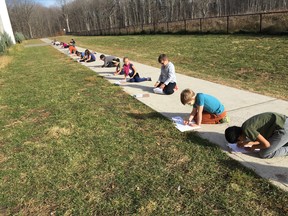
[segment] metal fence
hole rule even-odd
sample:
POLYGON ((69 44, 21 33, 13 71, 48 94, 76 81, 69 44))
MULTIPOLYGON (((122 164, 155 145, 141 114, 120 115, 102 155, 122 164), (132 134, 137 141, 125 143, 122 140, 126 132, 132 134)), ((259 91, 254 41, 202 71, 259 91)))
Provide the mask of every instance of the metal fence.
POLYGON ((179 21, 154 23, 136 26, 128 26, 121 28, 113 28, 101 29, 86 31, 72 32, 68 32, 65 34, 72 35, 84 36, 117 35, 142 34, 154 34, 177 33, 219 33, 223 34, 238 33, 282 34, 288 34, 288 11, 279 11, 275 12, 268 12, 248 14, 235 15, 223 16, 200 18, 188 19, 179 21))

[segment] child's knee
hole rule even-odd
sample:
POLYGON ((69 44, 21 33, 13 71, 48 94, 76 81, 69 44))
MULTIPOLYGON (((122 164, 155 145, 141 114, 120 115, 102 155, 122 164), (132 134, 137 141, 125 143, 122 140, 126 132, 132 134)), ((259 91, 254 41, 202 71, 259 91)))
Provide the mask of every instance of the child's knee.
POLYGON ((174 93, 174 90, 167 90, 163 92, 167 95, 170 95, 174 93))

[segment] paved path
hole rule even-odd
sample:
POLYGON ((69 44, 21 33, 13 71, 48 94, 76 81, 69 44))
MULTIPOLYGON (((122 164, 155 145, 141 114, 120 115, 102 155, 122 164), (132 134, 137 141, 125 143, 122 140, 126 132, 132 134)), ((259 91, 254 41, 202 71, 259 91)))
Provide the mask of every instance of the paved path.
MULTIPOLYGON (((233 88, 183 75, 177 73, 177 81, 179 88, 177 92, 170 96, 153 94, 152 87, 157 80, 161 69, 134 62, 133 63, 139 72, 141 77, 152 77, 153 82, 131 83, 126 83, 121 85, 126 93, 133 95, 135 94, 150 93, 150 97, 137 99, 158 112, 169 118, 176 116, 186 117, 191 111, 191 107, 183 106, 180 101, 180 94, 182 90, 189 87, 195 91, 210 94, 216 96, 225 106, 231 119, 231 125, 240 125, 248 118, 256 114, 268 111, 274 111, 288 115, 288 102, 270 97, 233 88)), ((200 136, 218 145, 232 158, 243 164, 243 165, 252 169, 259 175, 267 179, 275 185, 287 191, 288 191, 288 157, 277 158, 273 159, 261 159, 254 155, 250 155, 238 153, 229 153, 223 133, 230 124, 223 124, 221 125, 203 125, 199 132, 200 136)), ((99 60, 99 55, 97 54, 97 61, 92 63, 81 63, 105 78, 112 83, 124 78, 122 76, 112 76, 115 68, 100 68, 103 62, 99 60)), ((67 55, 67 50, 54 47, 67 55)), ((41 39, 45 42, 50 43, 50 39, 41 39)), ((76 47, 80 51, 84 51, 84 48, 76 47)), ((73 54, 71 58, 76 58, 73 54)))

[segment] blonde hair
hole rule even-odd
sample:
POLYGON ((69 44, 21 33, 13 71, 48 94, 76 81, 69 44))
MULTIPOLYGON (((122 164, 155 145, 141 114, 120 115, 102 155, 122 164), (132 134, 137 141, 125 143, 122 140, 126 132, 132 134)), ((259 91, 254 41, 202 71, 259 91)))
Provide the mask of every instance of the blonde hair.
POLYGON ((180 97, 181 101, 182 104, 185 105, 189 102, 193 100, 193 97, 195 97, 195 93, 190 89, 187 89, 183 90, 180 97))

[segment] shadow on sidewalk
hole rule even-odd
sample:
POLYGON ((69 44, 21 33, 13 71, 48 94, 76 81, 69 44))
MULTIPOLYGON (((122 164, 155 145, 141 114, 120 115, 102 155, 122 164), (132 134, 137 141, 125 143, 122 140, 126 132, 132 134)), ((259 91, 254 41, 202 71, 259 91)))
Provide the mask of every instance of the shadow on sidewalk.
POLYGON ((154 93, 153 90, 154 87, 153 86, 149 87, 151 86, 143 86, 139 84, 128 82, 127 82, 123 85, 126 87, 128 87, 140 89, 145 92, 152 93, 154 93))

